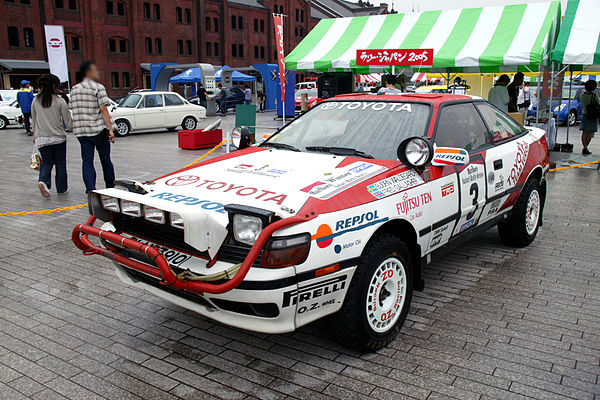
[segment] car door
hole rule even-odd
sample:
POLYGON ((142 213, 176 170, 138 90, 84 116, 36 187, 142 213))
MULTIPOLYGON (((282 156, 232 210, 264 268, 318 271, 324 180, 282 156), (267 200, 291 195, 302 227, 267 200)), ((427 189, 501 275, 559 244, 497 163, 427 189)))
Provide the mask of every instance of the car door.
POLYGON ((186 110, 185 103, 182 98, 178 95, 174 93, 164 93, 165 109, 165 125, 168 127, 175 127, 180 125, 185 117, 189 114, 186 110))
POLYGON ((486 151, 486 164, 488 184, 488 202, 482 215, 482 221, 491 219, 498 215, 508 197, 515 189, 520 173, 524 168, 529 146, 521 140, 514 138, 523 134, 526 130, 505 113, 486 102, 482 101, 475 103, 485 122, 494 145, 486 151))
MULTIPOLYGON (((451 167, 456 178, 437 179, 439 190, 443 197, 450 196, 451 201, 458 202, 458 207, 453 207, 450 203, 446 206, 450 210, 458 209, 454 215, 447 211, 448 226, 442 240, 470 230, 478 225, 487 199, 487 186, 485 156, 485 150, 492 145, 485 125, 475 106, 470 102, 455 103, 442 106, 438 113, 438 120, 433 142, 439 147, 452 147, 465 149, 469 152, 470 160, 469 164, 450 167, 445 167, 447 176, 451 175, 447 169, 451 167)), ((432 234, 432 240, 436 236, 432 234)))
POLYGON ((165 127, 165 109, 162 94, 144 94, 143 98, 135 112, 135 129, 144 129, 161 128, 165 127))

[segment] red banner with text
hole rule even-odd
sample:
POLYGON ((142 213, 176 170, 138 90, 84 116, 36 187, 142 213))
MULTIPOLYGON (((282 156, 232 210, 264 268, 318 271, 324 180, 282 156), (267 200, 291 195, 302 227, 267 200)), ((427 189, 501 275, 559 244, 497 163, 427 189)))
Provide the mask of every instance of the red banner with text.
POLYGON ((424 66, 429 66, 433 65, 433 49, 359 49, 356 53, 356 65, 363 65, 378 66, 399 65, 424 66))
POLYGON ((283 15, 278 15, 274 14, 274 25, 276 38, 277 54, 281 87, 282 101, 285 101, 285 78, 284 45, 284 41, 283 34, 284 36, 283 23, 283 15))

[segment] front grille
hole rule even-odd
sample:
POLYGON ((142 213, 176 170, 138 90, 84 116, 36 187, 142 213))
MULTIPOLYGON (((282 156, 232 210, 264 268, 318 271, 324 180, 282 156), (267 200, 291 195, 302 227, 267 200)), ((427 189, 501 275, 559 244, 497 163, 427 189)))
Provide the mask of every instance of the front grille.
MULTIPOLYGON (((148 221, 141 217, 135 217, 129 216, 119 213, 113 213, 113 224, 118 231, 127 233, 140 238, 206 259, 210 258, 207 251, 200 251, 184 242, 184 231, 167 224, 159 224, 148 221)), ((217 255, 217 260, 235 264, 243 262, 249 252, 251 247, 247 245, 236 243, 229 236, 221 246, 217 255)), ((260 266, 264 251, 262 250, 252 266, 260 266)))

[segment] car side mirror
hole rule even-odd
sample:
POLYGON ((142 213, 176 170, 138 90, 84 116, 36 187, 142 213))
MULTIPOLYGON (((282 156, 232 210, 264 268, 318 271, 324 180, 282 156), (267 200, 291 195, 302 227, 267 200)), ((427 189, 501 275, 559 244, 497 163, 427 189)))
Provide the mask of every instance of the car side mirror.
POLYGON ((413 136, 415 137, 410 137, 402 141, 398 147, 397 152, 398 159, 404 164, 412 168, 422 168, 431 161, 434 151, 433 146, 429 140, 423 137, 413 136))
POLYGON ((115 111, 117 107, 115 106, 114 105, 111 109, 111 112, 115 111))
POLYGON ((470 158, 467 150, 461 148, 445 147, 436 147, 433 156, 432 161, 432 165, 437 166, 467 165, 470 161, 470 158))
POLYGON ((239 126, 233 129, 232 136, 232 141, 234 146, 239 150, 249 147, 253 142, 253 136, 249 130, 246 126, 239 126))

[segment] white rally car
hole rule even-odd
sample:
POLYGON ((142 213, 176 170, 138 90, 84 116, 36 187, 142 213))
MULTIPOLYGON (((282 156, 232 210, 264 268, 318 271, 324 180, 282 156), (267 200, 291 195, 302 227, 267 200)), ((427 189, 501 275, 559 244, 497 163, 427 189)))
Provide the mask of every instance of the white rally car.
POLYGON ((170 130, 174 130, 179 126, 186 130, 196 130, 198 120, 207 117, 205 108, 190 103, 177 93, 173 92, 147 91, 139 91, 130 93, 121 100, 118 105, 110 108, 111 117, 114 122, 117 135, 124 136, 135 130, 156 129, 164 128, 170 130))
POLYGON ((249 330, 272 333, 288 332, 329 314, 333 336, 348 346, 363 350, 376 350, 396 337, 408 313, 413 290, 422 289, 421 268, 456 244, 496 224, 503 243, 523 247, 533 240, 542 221, 549 153, 542 129, 524 127, 482 99, 452 94, 408 94, 397 96, 349 95, 326 100, 287 125, 259 146, 249 147, 143 183, 123 181, 118 188, 94 191, 89 197, 91 220, 74 228, 73 241, 87 254, 101 254, 113 260, 121 280, 215 320, 249 330), (93 226, 96 217, 104 222, 100 228, 93 226))

